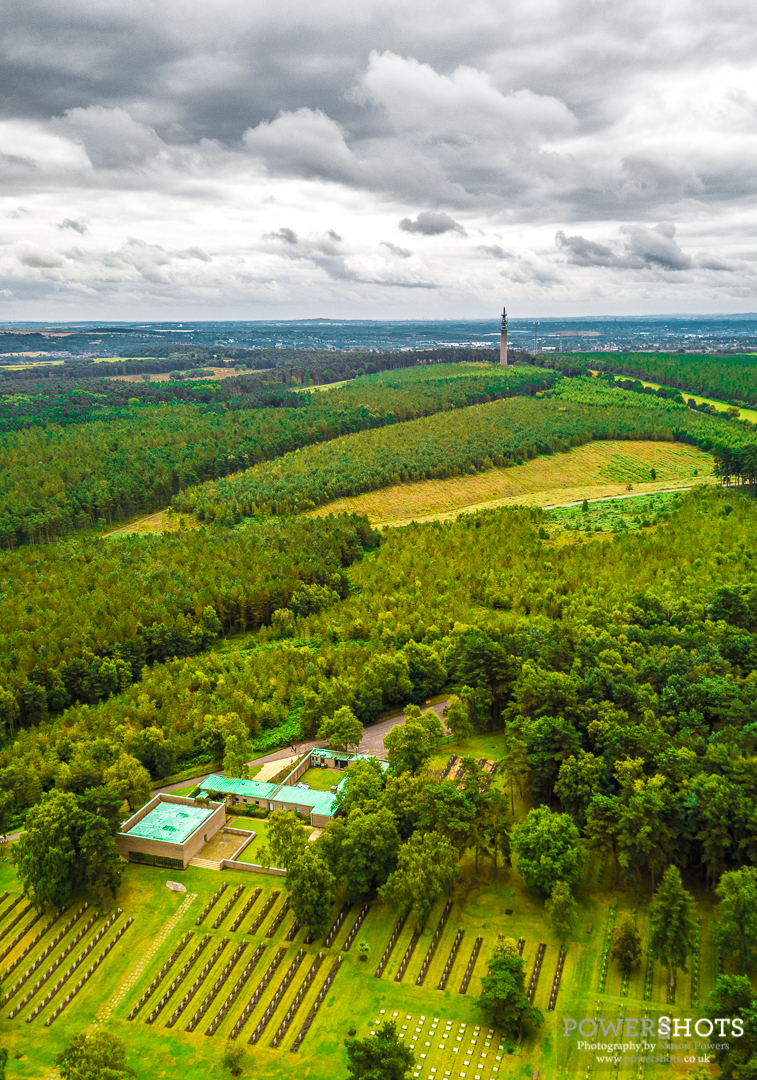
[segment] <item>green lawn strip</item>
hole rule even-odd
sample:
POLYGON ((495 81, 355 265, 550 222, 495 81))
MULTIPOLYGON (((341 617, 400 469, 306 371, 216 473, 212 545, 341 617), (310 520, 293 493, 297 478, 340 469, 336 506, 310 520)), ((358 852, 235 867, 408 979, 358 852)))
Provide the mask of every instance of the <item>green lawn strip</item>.
POLYGON ((311 789, 321 791, 330 791, 332 787, 336 787, 350 771, 350 769, 341 770, 335 769, 309 768, 299 781, 309 784, 311 789))

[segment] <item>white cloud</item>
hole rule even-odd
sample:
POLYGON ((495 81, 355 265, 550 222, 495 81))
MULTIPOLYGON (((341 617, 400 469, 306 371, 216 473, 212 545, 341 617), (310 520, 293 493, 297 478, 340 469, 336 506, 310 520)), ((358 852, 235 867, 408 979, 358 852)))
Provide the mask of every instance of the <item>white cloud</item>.
POLYGON ((753 42, 731 0, 670 0, 665 4, 587 5, 584 0, 536 0, 520 7, 486 0, 467 6, 439 0, 367 0, 360 8, 335 0, 308 9, 290 0, 268 9, 224 0, 202 10, 182 0, 152 6, 35 0, 35 20, 9 9, 1 43, 5 119, 0 122, 0 294, 21 305, 20 313, 45 319, 48 304, 75 298, 72 317, 108 310, 141 318, 146 306, 199 305, 221 314, 476 315, 499 309, 503 290, 513 311, 569 311, 587 303, 595 310, 743 309, 753 295, 757 246, 753 208, 757 187, 757 101, 753 42))

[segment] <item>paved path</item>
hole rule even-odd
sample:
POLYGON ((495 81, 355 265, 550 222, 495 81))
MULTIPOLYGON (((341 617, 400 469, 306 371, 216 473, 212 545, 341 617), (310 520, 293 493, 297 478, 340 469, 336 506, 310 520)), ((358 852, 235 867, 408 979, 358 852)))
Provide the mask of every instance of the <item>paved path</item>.
MULTIPOLYGON (((363 736, 357 752, 368 754, 383 755, 383 740, 390 730, 405 721, 405 714, 403 710, 364 728, 363 736)), ((254 759, 250 763, 251 767, 282 760, 292 756, 292 749, 288 746, 254 759)), ((166 793, 200 783, 210 774, 206 772, 198 776, 154 789, 151 794, 166 793)), ((296 744, 297 754, 303 754, 317 747, 327 747, 327 740, 312 740, 296 744)), ((446 699, 431 706, 440 718, 447 705, 446 699)), ((216 775, 225 775, 221 771, 216 775)))

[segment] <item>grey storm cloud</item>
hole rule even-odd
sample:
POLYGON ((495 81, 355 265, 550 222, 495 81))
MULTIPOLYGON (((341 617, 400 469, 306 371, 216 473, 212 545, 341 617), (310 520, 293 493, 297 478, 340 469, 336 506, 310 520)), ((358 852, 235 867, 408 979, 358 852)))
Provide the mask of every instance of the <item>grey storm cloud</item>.
POLYGON ((73 230, 81 235, 85 235, 87 231, 87 226, 85 222, 75 219, 67 218, 57 224, 57 228, 60 230, 73 230))
POLYGON ((416 219, 404 218, 399 222, 399 229, 411 233, 416 233, 427 236, 434 236, 449 232, 456 232, 466 235, 463 227, 447 214, 443 212, 424 211, 418 214, 416 219))
POLYGON ((622 226, 622 231, 629 239, 616 250, 607 245, 587 239, 580 235, 567 236, 561 229, 556 235, 556 244, 567 252, 570 262, 578 266, 593 267, 608 267, 622 269, 640 269, 651 266, 670 271, 690 270, 694 264, 691 256, 684 252, 675 239, 676 227, 671 223, 665 222, 650 228, 639 224, 622 226))
POLYGON ((376 297, 383 288, 438 289, 444 301, 488 305, 506 278, 517 299, 559 295, 569 305, 582 297, 576 278, 589 282, 598 303, 614 303, 621 293, 602 284, 611 276, 622 282, 629 305, 654 281, 701 291, 671 293, 678 311, 687 294, 717 308, 715 289, 732 288, 737 311, 757 283, 752 217, 757 187, 757 69, 752 38, 727 1, 675 0, 669 6, 630 0, 622 6, 571 0, 451 5, 444 0, 366 0, 359 8, 340 0, 311 5, 282 0, 276 7, 225 0, 201 7, 189 0, 126 4, 118 0, 32 0, 31 5, 5 5, 0 51, 0 278, 4 288, 41 296, 44 282, 94 305, 100 295, 120 295, 136 309, 149 292, 213 305, 228 296, 270 301, 314 296, 314 303, 376 297), (398 223, 404 235, 455 239, 455 260, 444 242, 414 243, 415 253, 385 240, 398 223), (75 232, 80 254, 55 248, 75 232))
POLYGON ((400 258, 405 259, 412 257, 412 252, 408 249, 403 248, 388 241, 381 241, 381 246, 385 247, 394 255, 400 258))

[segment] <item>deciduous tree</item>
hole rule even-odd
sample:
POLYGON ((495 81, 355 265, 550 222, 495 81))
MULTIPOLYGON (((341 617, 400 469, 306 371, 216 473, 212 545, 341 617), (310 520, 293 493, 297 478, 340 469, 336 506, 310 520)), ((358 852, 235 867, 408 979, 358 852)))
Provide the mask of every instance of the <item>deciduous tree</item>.
POLYGON ((577 905, 568 884, 563 881, 557 881, 553 887, 550 897, 544 905, 553 930, 561 945, 570 937, 574 929, 577 916, 577 905))
POLYGON ((386 736, 384 742, 388 759, 394 771, 398 773, 409 771, 413 776, 425 764, 429 761, 435 750, 442 733, 442 727, 436 714, 432 709, 422 713, 418 706, 408 705, 405 711, 405 723, 396 725, 386 736))
POLYGON ((439 898, 452 884, 458 874, 457 855, 449 840, 435 833, 420 834, 416 833, 400 848, 396 870, 378 892, 381 898, 403 910, 412 910, 419 927, 423 928, 434 905, 439 898))
POLYGON ((315 938, 320 936, 328 926, 336 888, 336 879, 324 862, 314 850, 311 845, 307 845, 288 868, 287 879, 291 906, 299 925, 305 928, 307 935, 315 938))
POLYGON ((300 820, 293 811, 278 810, 270 814, 268 821, 268 841, 261 854, 263 865, 289 869, 307 847, 307 835, 300 820))
POLYGON ((349 1038, 345 1040, 348 1062, 348 1074, 351 1080, 404 1080, 415 1063, 415 1058, 410 1048, 398 1037, 395 1023, 386 1020, 374 1034, 364 1039, 349 1038))
POLYGON ((716 922, 713 929, 714 937, 725 954, 736 953, 739 971, 744 974, 752 968, 757 958, 757 869, 747 866, 740 869, 724 873, 715 890, 720 902, 716 909, 716 922))
POLYGON ((112 790, 116 791, 127 804, 133 813, 149 800, 151 792, 151 780, 149 772, 144 768, 136 758, 124 752, 118 758, 114 764, 103 772, 103 783, 112 790))
POLYGON ((359 745, 363 732, 363 725, 349 706, 342 706, 332 716, 323 720, 318 729, 318 739, 329 739, 329 748, 346 751, 359 745))
POLYGON ((57 1055, 55 1061, 59 1069, 62 1080, 126 1080, 139 1074, 126 1063, 126 1050, 123 1041, 108 1031, 101 1030, 89 1035, 82 1034, 75 1036, 67 1048, 57 1055))
POLYGON ((482 979, 483 992, 477 1002, 491 1024, 509 1036, 522 1035, 526 1026, 540 1026, 543 1022, 543 1013, 529 1002, 525 990, 525 962, 518 952, 514 939, 502 937, 488 966, 488 973, 482 979))
POLYGON ((529 812, 525 819, 513 830, 512 847, 518 857, 517 867, 529 887, 544 896, 549 896, 558 880, 572 885, 580 879, 584 863, 584 855, 580 842, 578 830, 569 815, 552 813, 547 807, 540 807, 529 812))

